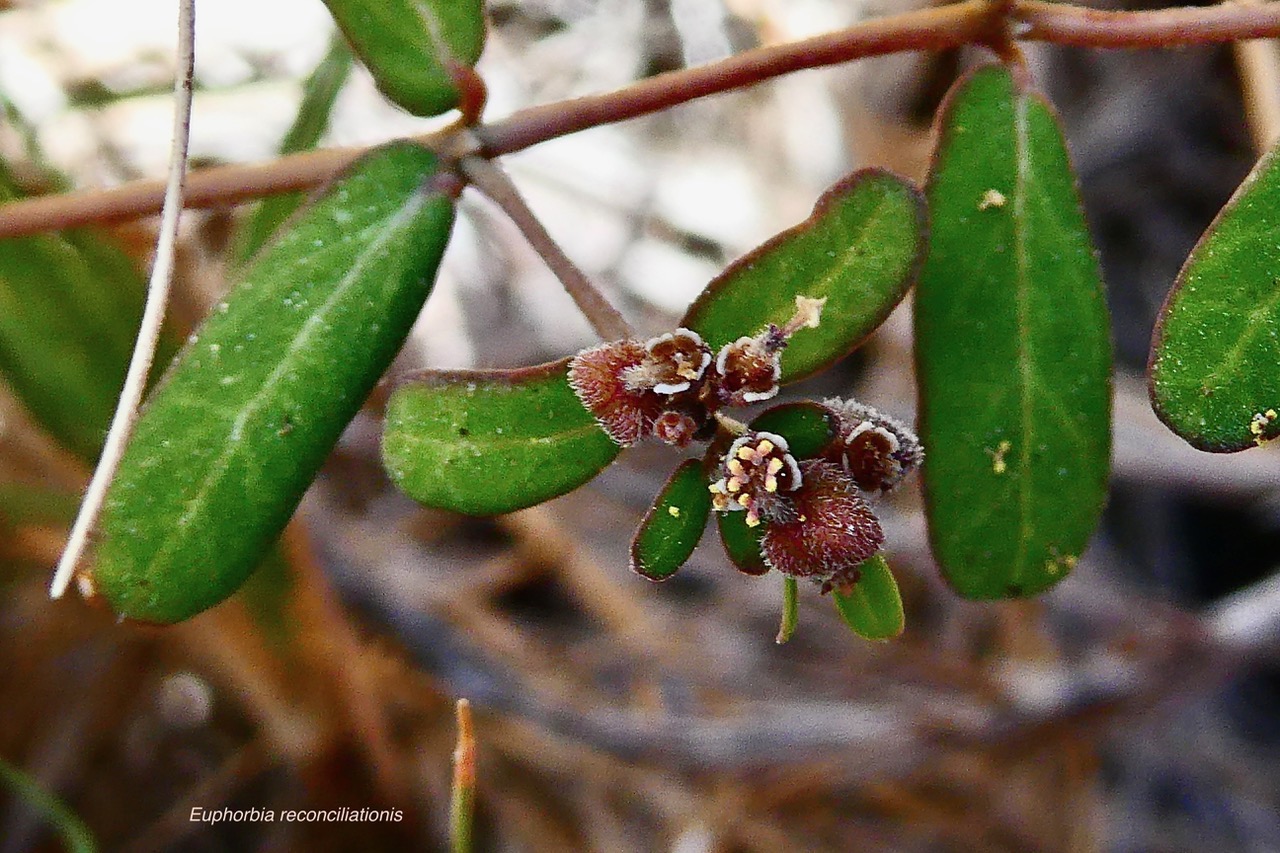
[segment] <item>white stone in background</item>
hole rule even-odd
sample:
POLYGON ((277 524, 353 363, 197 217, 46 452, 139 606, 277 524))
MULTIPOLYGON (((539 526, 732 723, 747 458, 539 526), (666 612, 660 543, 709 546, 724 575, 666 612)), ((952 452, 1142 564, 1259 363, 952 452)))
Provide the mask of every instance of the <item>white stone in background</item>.
POLYGON ((619 267, 619 271, 627 288, 641 298, 675 317, 681 316, 691 302, 720 270, 716 265, 704 259, 691 256, 669 243, 650 238, 643 238, 628 250, 619 267))
POLYGON ((807 75, 785 77, 772 83, 774 100, 779 117, 777 129, 786 159, 782 166, 797 185, 811 190, 814 199, 849 170, 849 154, 840 118, 830 92, 807 75))
POLYGON ((656 169, 654 212, 675 227, 712 240, 726 247, 731 255, 740 253, 771 235, 770 225, 761 214, 764 207, 764 193, 752 164, 728 151, 690 150, 667 156, 656 169))
MULTIPOLYGON (((0 90, 29 121, 38 123, 65 109, 66 100, 62 90, 46 66, 27 48, 32 35, 30 27, 13 25, 0 28, 0 90)), ((0 15, 0 24, 5 24, 5 17, 0 15)))
MULTIPOLYGON (((329 131, 324 142, 325 146, 352 147, 375 145, 395 138, 424 134, 443 127, 456 118, 456 113, 429 119, 417 117, 392 104, 378 90, 367 70, 357 63, 334 104, 329 131)), ((290 120, 296 111, 296 102, 289 112, 290 120)))
POLYGON ((646 153, 632 141, 634 134, 615 126, 607 126, 543 143, 507 159, 508 169, 519 180, 526 176, 540 183, 559 186, 573 191, 577 196, 618 211, 632 211, 640 207, 650 193, 653 164, 646 161, 646 153))
MULTIPOLYGON (((535 263, 527 262, 518 269, 512 284, 512 291, 520 306, 523 319, 534 330, 540 343, 549 351, 565 354, 575 352, 598 341, 598 337, 559 282, 538 258, 535 263)), ((487 343, 481 339, 478 346, 483 350, 487 343)))
POLYGON ((672 19, 681 39, 683 57, 686 65, 693 66, 721 59, 729 55, 732 51, 725 29, 725 9, 721 0, 668 0, 672 19))
POLYGON ((629 224, 630 215, 625 208, 606 207, 599 201, 555 183, 551 176, 543 175, 533 179, 524 179, 518 173, 515 177, 522 194, 543 225, 570 258, 582 269, 593 276, 614 266, 630 241, 634 228, 629 224))

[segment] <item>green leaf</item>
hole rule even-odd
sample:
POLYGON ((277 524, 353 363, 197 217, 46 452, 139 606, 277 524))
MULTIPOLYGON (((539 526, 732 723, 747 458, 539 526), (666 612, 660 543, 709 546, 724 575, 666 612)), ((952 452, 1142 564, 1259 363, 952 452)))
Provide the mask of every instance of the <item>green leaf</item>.
POLYGON ((61 836, 62 844, 69 853, 94 853, 98 848, 91 832, 82 820, 60 799, 42 788, 37 781, 3 759, 0 759, 0 782, 37 814, 61 836))
POLYGON ((833 589, 831 594, 840 615, 847 625, 862 638, 870 640, 885 640, 894 638, 901 634, 905 626, 905 619, 902 602, 897 584, 883 556, 878 553, 859 566, 860 578, 848 593, 833 589))
POLYGON ((1065 577, 1096 526, 1107 492, 1110 449, 1110 348, 1108 316, 1100 279, 1063 138, 1049 104, 1017 84, 1003 67, 984 67, 958 84, 942 109, 938 146, 927 189, 934 226, 916 300, 916 339, 927 516, 933 550, 949 582, 964 597, 988 599, 1032 594, 1065 577))
POLYGON ((388 404, 383 445, 383 463, 396 486, 421 504, 473 515, 498 515, 534 505, 579 488, 611 463, 621 449, 603 432, 572 391, 567 380, 568 358, 552 363, 511 371, 468 371, 430 372, 397 388, 388 404))
POLYGON ((453 220, 453 199, 435 188, 436 157, 425 148, 401 142, 381 148, 361 160, 306 211, 283 237, 260 254, 241 282, 201 326, 147 404, 106 501, 93 580, 113 608, 124 617, 162 623, 180 620, 218 603, 238 588, 277 538, 326 456, 402 343, 428 295, 453 220))
MULTIPOLYGON (((293 124, 282 141, 279 154, 291 154, 315 148, 328 127, 336 98, 349 77, 352 61, 350 50, 342 39, 335 38, 327 54, 304 83, 302 101, 293 124)), ((302 192, 286 192, 266 198, 257 204, 241 226, 236 242, 235 255, 238 263, 242 263, 255 254, 302 203, 305 197, 302 192)))
MULTIPOLYGON (((0 374, 37 421, 54 439, 87 461, 97 458, 125 376, 142 311, 146 283, 130 258, 107 239, 89 231, 70 232, 0 240, 0 374)), ((23 195, 0 163, 0 203, 23 195)))
POLYGON ((1213 452, 1238 452, 1280 435, 1280 370, 1280 246, 1275 237, 1280 228, 1280 153, 1274 149, 1259 162, 1191 252, 1161 312, 1156 329, 1150 361, 1150 392, 1155 412, 1168 427, 1198 449, 1213 452))
POLYGON ((754 431, 771 432, 787 440, 790 453, 799 460, 820 456, 836 435, 839 424, 837 416, 825 406, 811 401, 785 403, 769 408, 751 421, 750 428, 754 431))
POLYGON ((916 275, 924 249, 925 209, 919 191, 891 173, 873 169, 856 172, 823 195, 808 220, 780 234, 737 261, 707 286, 690 308, 680 325, 699 333, 714 350, 745 335, 755 334, 771 323, 782 326, 796 313, 795 297, 827 298, 819 328, 799 330, 781 355, 782 382, 791 382, 816 372, 850 352, 885 320, 905 295, 916 275))
POLYGON ((688 560, 702 536, 711 509, 711 496, 701 460, 691 459, 682 463, 674 472, 643 519, 631 545, 630 557, 632 570, 651 580, 659 581, 671 576, 688 560))
POLYGON ((746 512, 725 512, 716 514, 718 530, 727 556, 739 571, 749 575, 757 576, 766 574, 771 570, 764 560, 761 550, 761 541, 764 531, 764 526, 749 527, 745 522, 746 512))
POLYGON ((448 70, 449 64, 474 65, 483 50, 486 32, 483 0, 323 0, 356 53, 372 74, 378 87, 390 100, 415 115, 428 116, 441 114, 459 105, 459 96, 448 70))

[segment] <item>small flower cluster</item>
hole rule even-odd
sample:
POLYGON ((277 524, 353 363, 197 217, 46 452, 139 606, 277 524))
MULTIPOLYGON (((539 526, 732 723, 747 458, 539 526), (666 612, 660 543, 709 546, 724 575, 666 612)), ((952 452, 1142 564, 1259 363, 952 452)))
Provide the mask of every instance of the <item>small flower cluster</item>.
POLYGON ((817 326, 825 299, 796 298, 796 312, 785 325, 771 324, 753 336, 741 337, 714 352, 697 333, 683 328, 642 342, 629 338, 585 350, 570 361, 568 380, 577 396, 615 443, 626 447, 649 437, 681 448, 696 440, 712 442, 704 468, 710 473, 711 508, 720 513, 743 512, 746 526, 760 531, 760 552, 767 566, 789 576, 815 581, 823 593, 851 588, 858 580, 859 566, 881 549, 884 533, 866 498, 889 492, 923 460, 919 441, 906 426, 858 402, 830 399, 821 405, 831 438, 810 458, 797 459, 785 437, 769 431, 752 431, 719 412, 772 399, 779 391, 781 353, 794 333, 817 326))
POLYGON ((892 489, 924 459, 918 439, 907 427, 872 408, 852 401, 828 400, 823 404, 835 421, 834 437, 817 457, 798 461, 791 453, 786 438, 769 432, 750 432, 735 439, 720 461, 717 478, 710 486, 713 509, 719 512, 745 511, 745 523, 752 528, 763 526, 761 552, 767 565, 785 575, 815 581, 823 592, 849 588, 858 581, 858 566, 878 552, 884 541, 883 529, 863 494, 880 495, 892 489))
POLYGON ((648 436, 681 448, 696 439, 709 440, 715 429, 714 414, 723 408, 748 405, 771 399, 779 392, 780 355, 791 335, 803 328, 817 327, 824 299, 797 298, 797 312, 785 326, 770 325, 754 336, 742 337, 715 352, 694 332, 683 328, 643 342, 626 338, 581 352, 570 362, 569 381, 576 394, 612 439, 620 445, 629 446, 648 436))

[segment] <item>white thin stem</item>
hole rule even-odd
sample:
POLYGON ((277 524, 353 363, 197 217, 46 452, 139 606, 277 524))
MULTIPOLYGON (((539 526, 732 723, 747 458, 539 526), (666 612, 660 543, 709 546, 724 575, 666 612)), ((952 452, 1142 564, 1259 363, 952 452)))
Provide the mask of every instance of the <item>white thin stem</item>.
POLYGON ((591 281, 561 249, 527 205, 508 176, 497 164, 477 156, 466 156, 461 161, 461 168, 468 181, 500 208, 522 233, 527 241, 557 277, 599 336, 606 341, 637 337, 635 331, 591 281))
POLYGON ((178 54, 174 88, 175 104, 172 146, 157 246, 149 283, 145 309, 124 385, 100 458, 50 586, 50 598, 60 598, 71 581, 102 510, 107 491, 116 474, 126 446, 134 430, 140 405, 154 359, 171 287, 180 214, 182 210, 191 118, 194 65, 194 0, 179 0, 178 54))

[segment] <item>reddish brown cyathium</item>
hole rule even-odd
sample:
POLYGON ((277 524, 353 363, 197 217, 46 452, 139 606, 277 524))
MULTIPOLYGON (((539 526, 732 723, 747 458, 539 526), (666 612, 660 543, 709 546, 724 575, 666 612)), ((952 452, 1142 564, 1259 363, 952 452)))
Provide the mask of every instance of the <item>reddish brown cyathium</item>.
POLYGON ((644 361, 645 349, 639 341, 622 340, 583 351, 572 359, 569 366, 568 379, 575 393, 609 436, 621 446, 630 446, 646 436, 663 410, 663 399, 648 389, 632 389, 622 378, 625 372, 636 368, 644 361))
POLYGON ((839 462, 862 490, 872 493, 884 493, 896 487, 909 473, 920 465, 924 456, 920 443, 913 431, 897 420, 861 403, 829 398, 823 404, 838 415, 840 423, 837 438, 824 455, 832 461, 839 462))
POLYGON ((720 478, 710 486, 714 509, 721 512, 746 511, 746 524, 751 527, 758 526, 763 521, 775 521, 791 517, 792 512, 788 496, 801 486, 801 472, 796 460, 789 452, 786 440, 780 436, 766 432, 756 432, 739 437, 729 446, 719 469, 720 478))
POLYGON ((850 476, 837 465, 822 460, 810 460, 801 465, 802 486, 788 497, 792 512, 789 519, 769 522, 762 538, 762 553, 769 566, 786 575, 813 580, 820 584, 822 593, 856 583, 858 566, 877 552, 885 541, 882 528, 850 476))
POLYGON ((670 396, 687 391, 704 376, 706 370, 712 359, 711 351, 697 334, 686 329, 678 329, 649 340, 645 345, 645 355, 639 364, 624 371, 622 378, 629 388, 636 390, 651 390, 658 394, 670 396))
POLYGON ((742 406, 770 399, 778 393, 781 374, 779 352, 785 345, 785 340, 777 336, 777 327, 771 326, 757 337, 743 337, 721 349, 716 357, 714 373, 707 384, 704 397, 709 409, 724 406, 742 406))

